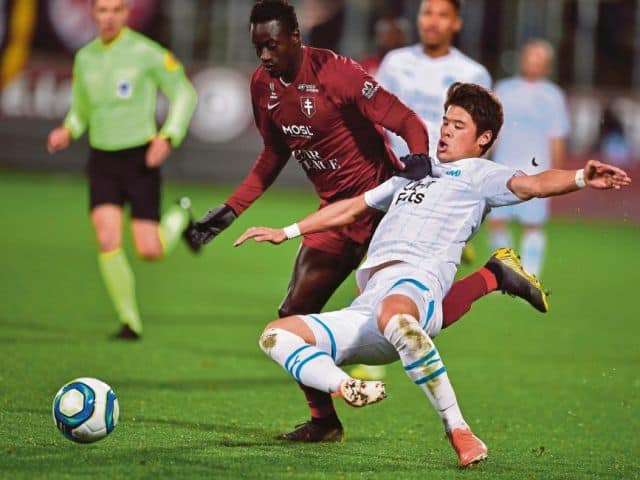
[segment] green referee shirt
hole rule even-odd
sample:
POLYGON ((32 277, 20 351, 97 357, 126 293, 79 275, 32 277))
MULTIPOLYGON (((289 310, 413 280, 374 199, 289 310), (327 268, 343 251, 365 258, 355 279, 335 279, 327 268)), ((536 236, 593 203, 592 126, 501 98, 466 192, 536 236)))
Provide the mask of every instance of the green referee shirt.
POLYGON ((168 115, 158 135, 169 138, 174 149, 180 144, 185 136, 196 102, 196 93, 186 76, 182 66, 171 53, 150 39, 125 27, 116 39, 105 45, 99 37, 90 42, 78 51, 74 59, 71 108, 64 121, 64 125, 69 128, 74 139, 82 135, 88 127, 90 145, 97 149, 110 151, 126 149, 146 144, 158 133, 155 118, 158 87, 168 97, 170 104, 168 115))

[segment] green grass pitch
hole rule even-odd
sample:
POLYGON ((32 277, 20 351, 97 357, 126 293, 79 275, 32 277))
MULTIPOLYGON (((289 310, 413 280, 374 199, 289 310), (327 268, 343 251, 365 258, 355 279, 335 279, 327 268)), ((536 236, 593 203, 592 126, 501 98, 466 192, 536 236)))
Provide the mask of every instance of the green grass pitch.
MULTIPOLYGON (((331 478, 422 479, 463 478, 511 479, 640 478, 640 319, 637 308, 640 274, 639 225, 556 221, 551 223, 545 281, 553 293, 549 315, 541 315, 519 301, 496 293, 478 302, 464 320, 436 338, 466 418, 491 451, 489 461, 468 472, 456 469, 456 456, 446 440, 439 420, 421 391, 411 384, 397 363, 387 369, 388 400, 361 410, 338 406, 347 433, 343 444, 307 445, 283 444, 271 438, 307 418, 306 405, 292 379, 260 351, 257 342, 263 325, 272 319, 285 290, 297 242, 279 247, 253 244, 234 250, 230 244, 248 225, 284 225, 314 209, 317 203, 311 192, 270 192, 196 258, 182 246, 162 263, 148 264, 134 258, 129 238, 125 244, 135 272, 145 328, 145 340, 136 344, 117 343, 106 338, 119 327, 98 275, 93 236, 86 214, 86 184, 79 178, 1 173, 0 180, 0 292, 0 478, 207 478, 312 479, 331 478), (52 424, 50 408, 53 395, 63 383, 79 376, 94 376, 110 383, 120 399, 120 423, 108 438, 93 445, 76 445, 62 437, 52 424)), ((168 185, 164 204, 184 192, 192 196, 198 215, 230 192, 203 186, 168 185)), ((351 301, 355 285, 348 281, 329 305, 338 308, 351 301)), ((488 256, 484 234, 474 241, 481 257, 488 256)))

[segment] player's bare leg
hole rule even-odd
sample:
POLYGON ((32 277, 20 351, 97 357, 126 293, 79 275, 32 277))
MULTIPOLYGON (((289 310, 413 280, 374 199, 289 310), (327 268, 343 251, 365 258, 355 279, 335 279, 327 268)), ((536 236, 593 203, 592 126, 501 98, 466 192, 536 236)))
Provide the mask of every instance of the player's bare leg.
POLYGON ((98 244, 98 261, 102 277, 108 292, 122 325, 122 326, 115 338, 136 340, 142 334, 142 325, 138 309, 135 292, 135 279, 124 252, 121 247, 123 214, 122 209, 119 205, 109 204, 95 206, 91 212, 91 218, 98 244))
POLYGON ((159 222, 145 219, 132 219, 132 233, 137 254, 144 260, 156 260, 161 259, 164 255, 164 251, 159 232, 159 222))
POLYGON ((411 380, 423 390, 433 406, 442 419, 448 436, 458 456, 460 464, 466 467, 485 459, 487 455, 487 449, 483 442, 472 434, 461 413, 454 391, 439 353, 428 334, 424 331, 417 320, 419 313, 418 307, 409 296, 398 294, 393 294, 386 297, 381 304, 378 316, 378 326, 380 330, 397 351, 405 371, 411 380))

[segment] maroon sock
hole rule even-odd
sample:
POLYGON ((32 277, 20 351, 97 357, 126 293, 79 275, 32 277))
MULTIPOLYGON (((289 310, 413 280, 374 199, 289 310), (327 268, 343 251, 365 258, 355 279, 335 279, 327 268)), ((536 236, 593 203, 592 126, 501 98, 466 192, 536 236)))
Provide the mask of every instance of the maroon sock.
POLYGON ((469 311, 474 301, 497 289, 497 280, 494 274, 484 266, 483 268, 454 283, 443 301, 443 328, 447 327, 459 320, 465 313, 469 311))
POLYGON ((312 419, 319 420, 338 421, 337 415, 332 400, 331 395, 301 384, 298 384, 304 393, 309 407, 312 419))

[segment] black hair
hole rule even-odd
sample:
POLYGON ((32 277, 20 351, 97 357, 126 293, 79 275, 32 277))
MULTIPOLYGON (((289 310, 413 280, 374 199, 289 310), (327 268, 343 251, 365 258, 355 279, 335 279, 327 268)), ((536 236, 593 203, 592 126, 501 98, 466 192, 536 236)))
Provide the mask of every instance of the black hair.
POLYGON ((449 2, 454 8, 457 14, 459 15, 462 9, 464 4, 464 0, 448 0, 449 2))
POLYGON ((452 105, 460 107, 467 111, 475 123, 477 130, 477 137, 486 131, 491 131, 492 136, 489 142, 482 147, 482 154, 486 153, 496 140, 503 124, 504 117, 502 105, 498 98, 488 90, 478 84, 456 82, 450 86, 447 92, 447 97, 444 108, 446 114, 448 107, 452 105))
POLYGON ((285 0, 260 0, 253 6, 250 17, 250 23, 253 24, 268 22, 274 20, 279 21, 289 34, 299 29, 299 25, 294 7, 285 0))

